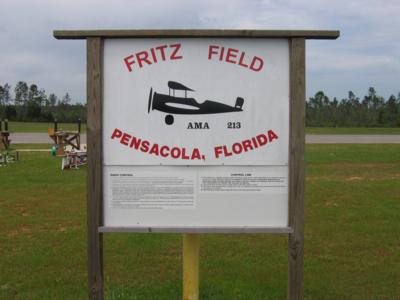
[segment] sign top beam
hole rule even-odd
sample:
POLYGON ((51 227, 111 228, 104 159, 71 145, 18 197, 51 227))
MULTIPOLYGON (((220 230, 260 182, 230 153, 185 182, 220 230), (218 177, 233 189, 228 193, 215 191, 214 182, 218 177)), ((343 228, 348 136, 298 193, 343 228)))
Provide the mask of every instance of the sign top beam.
POLYGON ((192 38, 218 37, 237 38, 294 38, 317 39, 337 39, 340 35, 340 31, 336 30, 251 30, 212 29, 171 29, 129 30, 126 29, 122 30, 56 30, 52 33, 56 39, 85 39, 89 37, 114 38, 185 38, 183 37, 192 38))

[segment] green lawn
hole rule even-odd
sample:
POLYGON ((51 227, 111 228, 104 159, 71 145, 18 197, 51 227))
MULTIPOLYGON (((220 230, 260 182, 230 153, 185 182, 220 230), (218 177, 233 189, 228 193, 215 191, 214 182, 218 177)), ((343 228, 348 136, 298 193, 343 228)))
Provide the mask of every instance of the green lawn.
MULTIPOLYGON (((51 123, 41 122, 9 122, 9 131, 12 132, 18 133, 19 132, 40 132, 47 133, 48 128, 53 128, 55 124, 51 123)), ((59 131, 61 129, 67 131, 77 131, 78 127, 77 122, 75 123, 58 123, 58 127, 59 131)), ((86 123, 82 122, 81 130, 82 132, 86 132, 86 123)))
MULTIPOLYGON (((373 135, 386 134, 400 134, 400 127, 396 128, 365 128, 361 127, 347 128, 321 127, 306 127, 306 134, 369 134, 373 135)), ((9 128, 10 132, 40 132, 47 133, 47 128, 53 128, 53 123, 27 122, 9 122, 9 128)), ((77 123, 59 123, 57 128, 69 131, 77 131, 77 123)), ((86 131, 86 124, 82 122, 82 132, 85 133, 86 131)))
POLYGON ((356 135, 389 135, 387 134, 394 135, 400 135, 400 127, 392 128, 388 127, 384 128, 374 128, 356 127, 346 128, 324 127, 306 127, 306 134, 318 134, 323 135, 334 134, 343 135, 347 134, 356 135))
MULTIPOLYGON (((400 145, 307 145, 306 162, 307 166, 306 193, 305 264, 305 299, 399 299, 400 295, 400 198, 400 145)), ((51 157, 48 153, 24 153, 20 155, 20 162, 0 168, 0 299, 86 299, 86 170, 60 171, 60 158, 51 157)), ((201 299, 285 299, 287 274, 287 240, 286 236, 253 234, 241 235, 201 235, 201 299)), ((104 239, 105 281, 106 299, 179 299, 181 295, 181 234, 106 234, 104 239)))
POLYGON ((40 143, 36 144, 11 144, 10 150, 17 150, 34 149, 47 149, 50 151, 52 146, 53 146, 52 144, 44 143, 40 143))

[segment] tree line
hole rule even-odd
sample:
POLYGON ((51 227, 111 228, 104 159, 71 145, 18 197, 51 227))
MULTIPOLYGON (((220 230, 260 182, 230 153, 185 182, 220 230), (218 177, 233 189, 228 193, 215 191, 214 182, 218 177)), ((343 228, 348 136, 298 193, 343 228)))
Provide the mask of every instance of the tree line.
POLYGON ((355 95, 352 91, 348 91, 348 97, 339 101, 335 98, 332 100, 321 91, 318 92, 306 102, 306 125, 310 127, 400 127, 400 92, 396 98, 393 94, 387 99, 378 95, 374 88, 370 87, 367 94, 361 99, 355 95))
MULTIPOLYGON (((331 100, 323 91, 320 91, 306 101, 306 126, 313 127, 400 127, 400 92, 396 98, 393 94, 387 99, 378 95, 374 88, 370 87, 367 94, 362 99, 358 97, 351 91, 348 92, 348 97, 339 101, 336 97, 331 100)), ((13 89, 8 83, 0 86, 0 118, 5 118, 11 121, 35 121, 52 122, 55 118, 60 122, 75 122, 80 118, 84 123, 86 120, 86 105, 78 103, 72 104, 72 100, 68 93, 60 98, 51 92, 48 96, 44 89, 39 88, 36 84, 28 84, 23 81, 19 81, 13 89)))
POLYGON ((86 120, 86 105, 78 103, 72 104, 72 100, 69 94, 67 93, 60 98, 52 92, 48 96, 44 89, 40 88, 35 84, 28 85, 25 81, 18 81, 14 88, 7 83, 0 85, 0 118, 12 121, 35 122, 51 122, 56 119, 60 122, 75 122, 80 118, 84 123, 86 120))

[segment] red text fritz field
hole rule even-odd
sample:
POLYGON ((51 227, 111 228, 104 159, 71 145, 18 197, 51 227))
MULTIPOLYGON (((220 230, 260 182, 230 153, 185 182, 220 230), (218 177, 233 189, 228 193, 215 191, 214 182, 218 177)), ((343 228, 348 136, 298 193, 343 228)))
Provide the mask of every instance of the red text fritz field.
MULTIPOLYGON (((185 59, 181 52, 182 44, 178 43, 169 45, 165 44, 154 47, 130 54, 122 59, 128 71, 131 72, 136 68, 140 68, 165 61, 172 61, 185 59)), ((264 66, 264 61, 261 57, 255 56, 248 56, 245 51, 218 45, 209 45, 208 49, 208 53, 204 53, 204 56, 210 60, 234 64, 241 67, 246 68, 252 71, 257 72, 261 71, 264 66)))

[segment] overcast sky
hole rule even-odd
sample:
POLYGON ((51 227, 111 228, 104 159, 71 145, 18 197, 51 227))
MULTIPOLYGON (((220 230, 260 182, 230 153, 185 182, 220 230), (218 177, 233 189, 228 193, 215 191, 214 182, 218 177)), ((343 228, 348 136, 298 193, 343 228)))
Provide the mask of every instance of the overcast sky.
POLYGON ((56 29, 136 29, 155 28, 166 29, 170 28, 255 29, 337 29, 341 31, 341 37, 337 40, 312 40, 307 42, 307 96, 313 95, 322 89, 329 97, 344 98, 350 89, 358 96, 364 96, 370 86, 374 86, 379 95, 386 97, 400 93, 400 0, 375 1, 361 0, 337 0, 333 1, 307 0, 237 0, 167 1, 157 0, 135 1, 121 0, 103 1, 99 0, 81 1, 48 0, 36 1, 0 0, 0 84, 10 83, 14 88, 16 82, 20 80, 36 84, 48 93, 55 93, 59 96, 69 92, 73 100, 79 102, 85 102, 86 53, 84 41, 58 40, 53 38, 52 31, 56 29))

